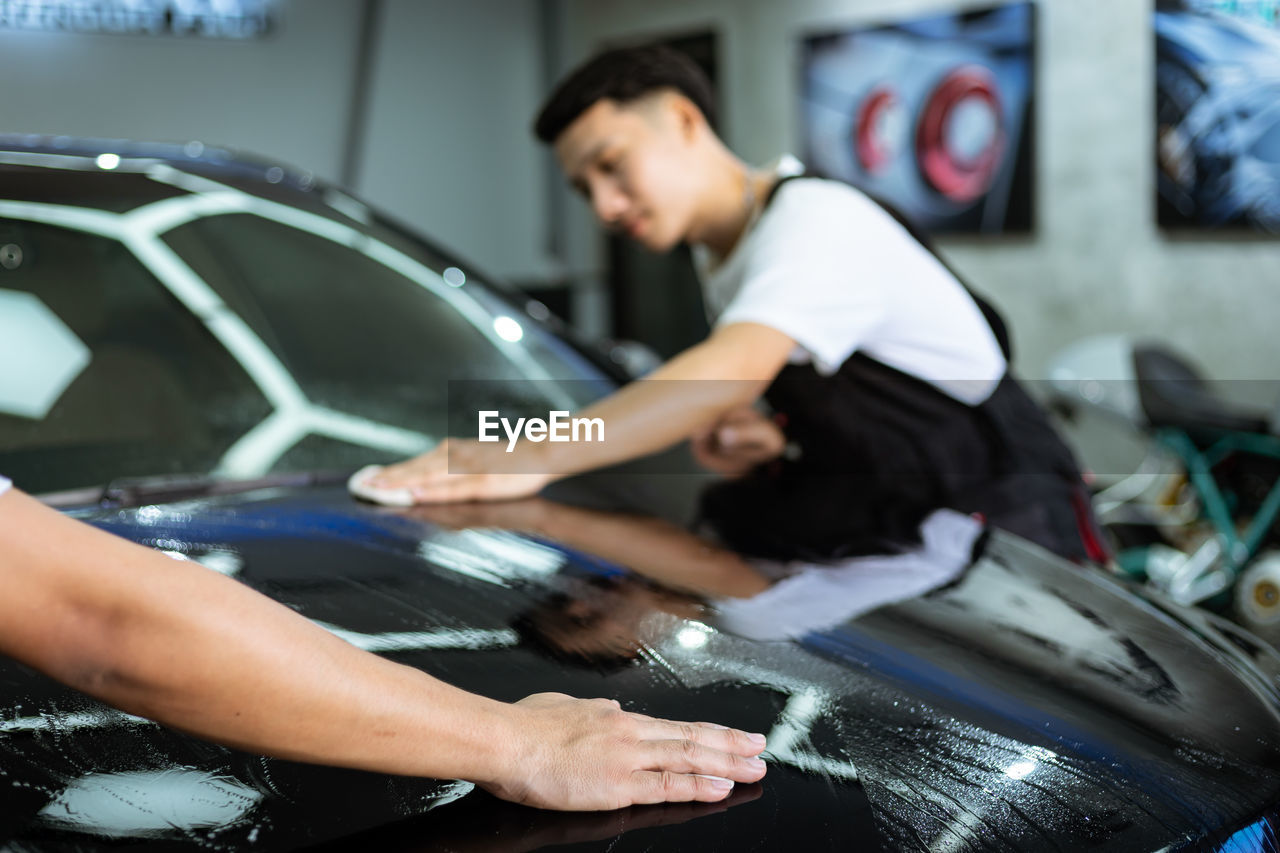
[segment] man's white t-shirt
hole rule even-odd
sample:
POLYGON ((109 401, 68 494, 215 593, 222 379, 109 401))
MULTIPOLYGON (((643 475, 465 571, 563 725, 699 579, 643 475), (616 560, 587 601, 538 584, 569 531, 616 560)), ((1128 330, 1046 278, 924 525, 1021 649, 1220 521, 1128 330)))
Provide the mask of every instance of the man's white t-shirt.
POLYGON ((0 475, 0 495, 3 495, 11 486, 11 481, 4 477, 0 475))
MULTIPOLYGON (((828 180, 798 178, 778 187, 775 197, 720 264, 705 247, 694 246, 694 259, 713 327, 749 321, 780 330, 798 343, 792 363, 812 362, 819 374, 832 375, 856 350, 892 368, 926 381, 957 399, 974 406, 986 400, 1004 375, 1007 365, 995 336, 973 298, 949 270, 886 211, 854 187, 828 180)), ((774 168, 781 173, 794 173, 798 162, 787 156, 774 168)))

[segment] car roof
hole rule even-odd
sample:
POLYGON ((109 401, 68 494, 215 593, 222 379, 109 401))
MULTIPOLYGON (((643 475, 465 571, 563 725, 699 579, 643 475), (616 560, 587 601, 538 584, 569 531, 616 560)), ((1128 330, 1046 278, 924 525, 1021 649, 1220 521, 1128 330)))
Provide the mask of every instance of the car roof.
MULTIPOLYGON (((305 169, 231 148, 192 141, 182 143, 28 134, 0 134, 0 174, 4 175, 3 196, 11 200, 24 200, 22 184, 29 183, 29 200, 95 208, 118 213, 182 193, 231 189, 304 209, 340 221, 365 225, 376 216, 368 206, 305 169), (58 183, 66 185, 64 197, 59 197, 58 183)), ((384 225, 391 224, 385 217, 377 217, 384 225)))
POLYGON ((95 159, 104 154, 113 154, 122 159, 157 161, 194 174, 261 181, 265 184, 282 184, 308 190, 317 178, 309 171, 228 147, 209 144, 196 140, 184 142, 154 142, 107 138, 87 138, 58 135, 0 133, 0 153, 95 159))

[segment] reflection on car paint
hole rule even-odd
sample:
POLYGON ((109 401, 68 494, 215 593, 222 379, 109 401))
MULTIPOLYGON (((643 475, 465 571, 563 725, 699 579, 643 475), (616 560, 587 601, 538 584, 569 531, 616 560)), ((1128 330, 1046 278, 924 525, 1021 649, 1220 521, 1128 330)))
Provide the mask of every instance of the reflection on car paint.
POLYGON ((441 567, 490 583, 508 587, 516 579, 553 573, 562 567, 568 559, 563 552, 531 540, 492 530, 465 530, 445 533, 421 544, 418 551, 423 559, 441 567))
POLYGON ((516 645, 519 639, 513 630, 442 629, 428 631, 394 632, 371 634, 355 632, 322 622, 315 623, 341 639, 365 651, 384 653, 434 649, 469 650, 504 648, 516 645))
POLYGON ((922 544, 903 553, 845 559, 828 564, 794 563, 783 566, 769 565, 767 561, 752 561, 780 579, 765 591, 746 599, 725 598, 716 600, 719 626, 735 634, 758 640, 798 638, 815 631, 832 628, 875 608, 923 595, 957 579, 971 563, 974 547, 982 534, 982 525, 971 517, 949 510, 939 510, 929 516, 922 525, 922 544))
POLYGON ((91 361, 91 354, 80 339, 34 294, 0 289, 0 363, 23 365, 23 371, 4 374, 0 386, 0 412, 37 420, 43 419, 63 392, 91 361))
MULTIPOLYGON (((761 641, 725 632, 693 593, 657 589, 636 614, 638 653, 612 668, 543 655, 511 627, 511 620, 550 595, 587 601, 602 585, 655 583, 553 540, 493 529, 448 530, 405 513, 359 505, 336 490, 266 489, 253 493, 128 510, 98 510, 87 518, 195 559, 212 551, 235 552, 242 578, 353 642, 498 698, 511 699, 539 689, 619 697, 632 709, 679 718, 709 718, 766 730, 773 770, 762 786, 766 799, 802 789, 811 805, 853 814, 853 802, 866 802, 873 822, 815 830, 849 842, 851 832, 895 850, 1078 847, 1149 851, 1155 838, 1178 844, 1221 830, 1249 839, 1267 835, 1258 817, 1280 794, 1275 655, 1252 651, 1252 664, 1206 622, 1189 631, 1176 614, 1125 595, 1112 583, 997 533, 982 558, 944 586, 869 610, 844 623, 790 640, 761 641)), ((228 781, 260 795, 248 817, 230 826, 174 831, 165 838, 195 845, 286 847, 425 813, 434 804, 466 792, 445 782, 342 774, 343 809, 327 809, 337 772, 238 755, 153 725, 119 725, 121 718, 103 714, 87 729, 97 704, 10 667, 4 677, 21 689, 25 718, 51 721, 3 731, 0 767, 42 789, 33 816, 88 774, 129 774, 174 769, 228 781)), ((673 849, 708 832, 725 844, 758 842, 790 815, 744 807, 664 828, 663 845, 673 849)), ((645 835, 612 837, 614 850, 644 849, 645 835)), ((51 828, 40 818, 15 838, 25 840, 51 828)))

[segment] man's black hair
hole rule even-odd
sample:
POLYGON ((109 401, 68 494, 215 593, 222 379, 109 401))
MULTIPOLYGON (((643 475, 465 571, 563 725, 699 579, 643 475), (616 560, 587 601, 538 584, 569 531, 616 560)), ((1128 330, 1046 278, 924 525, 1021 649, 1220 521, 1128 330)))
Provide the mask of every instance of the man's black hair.
POLYGON ((660 44, 609 50, 592 58, 568 75, 556 88, 543 105, 534 125, 534 133, 543 143, 551 143, 583 113, 600 100, 607 99, 622 104, 632 102, 662 89, 672 89, 685 96, 700 110, 711 126, 715 125, 713 88, 706 75, 693 60, 672 48, 660 44))

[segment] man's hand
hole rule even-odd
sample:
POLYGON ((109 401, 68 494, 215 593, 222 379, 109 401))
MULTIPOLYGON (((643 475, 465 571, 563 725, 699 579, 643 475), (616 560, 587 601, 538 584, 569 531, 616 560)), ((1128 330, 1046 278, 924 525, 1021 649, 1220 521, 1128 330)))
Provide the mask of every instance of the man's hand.
POLYGON ((531 470, 527 460, 514 460, 502 444, 483 444, 475 440, 446 439, 432 450, 413 459, 375 471, 367 468, 353 478, 351 488, 356 494, 389 503, 439 503, 461 501, 502 500, 526 497, 537 493, 553 479, 548 473, 510 473, 517 463, 524 464, 523 470, 531 470), (378 492, 408 498, 382 501, 378 492))
POLYGON ((515 712, 512 744, 498 779, 480 785, 500 798, 536 807, 564 810, 604 810, 649 803, 724 800, 736 782, 753 783, 765 775, 765 763, 756 756, 765 748, 764 737, 712 724, 674 722, 622 711, 617 701, 604 699, 582 700, 553 692, 533 695, 510 706, 515 712))
POLYGON ((756 466, 781 455, 786 445, 785 436, 777 424, 751 407, 741 407, 727 414, 711 428, 696 435, 691 439, 691 448, 696 461, 705 468, 729 477, 742 476, 756 466))

